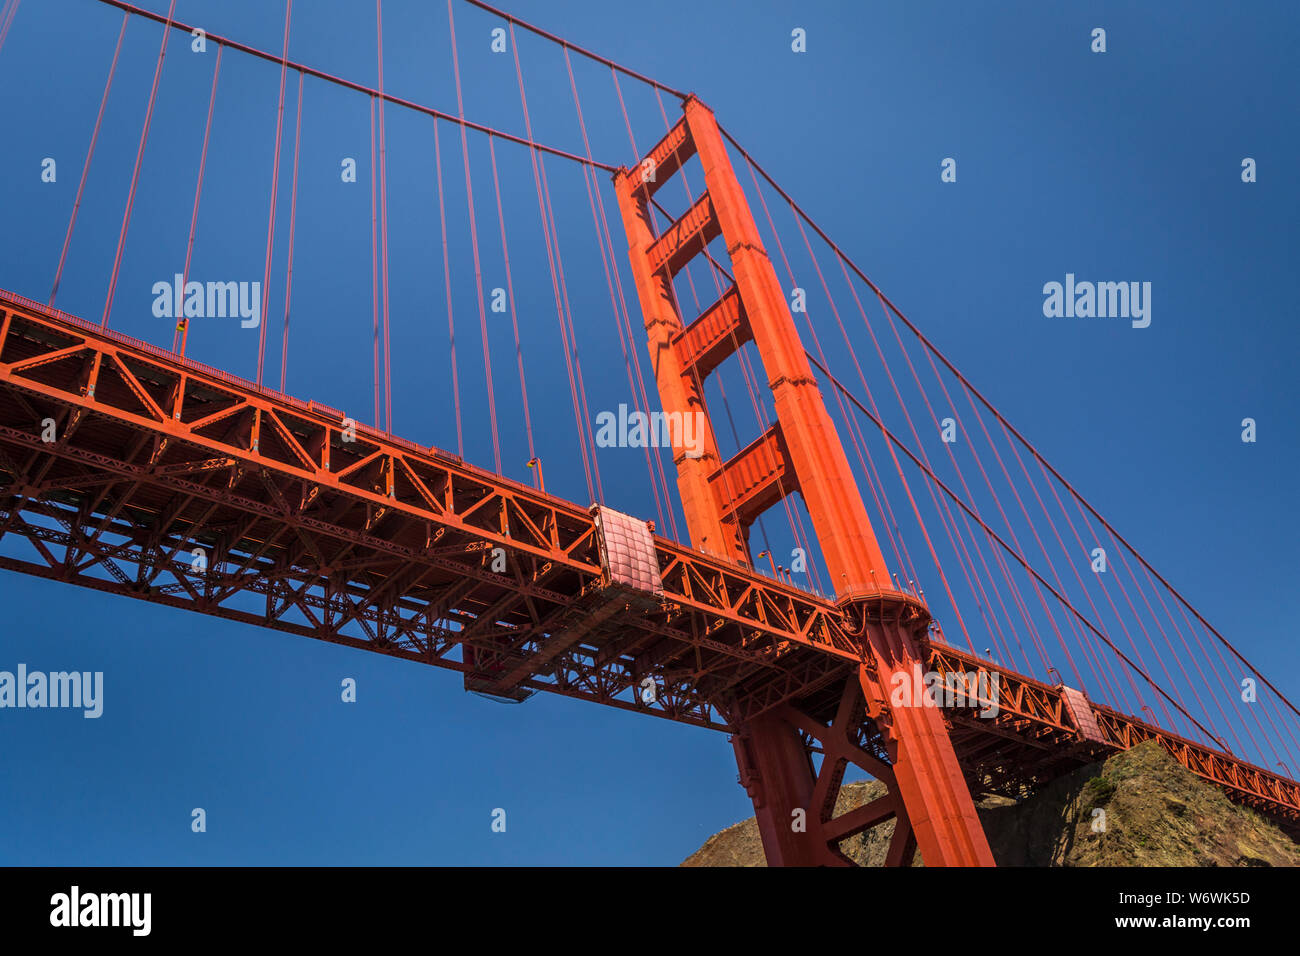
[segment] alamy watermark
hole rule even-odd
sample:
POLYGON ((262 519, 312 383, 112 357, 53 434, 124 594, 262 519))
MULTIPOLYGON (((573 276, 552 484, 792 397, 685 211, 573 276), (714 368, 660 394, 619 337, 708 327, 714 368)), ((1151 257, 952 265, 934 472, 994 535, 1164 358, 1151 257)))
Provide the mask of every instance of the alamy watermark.
POLYGON ((16 672, 0 671, 0 708, 82 708, 84 719, 100 718, 103 708, 103 672, 54 672, 28 671, 25 663, 18 663, 16 672))
POLYGON ((595 421, 596 427, 595 442, 598 447, 648 447, 683 448, 687 457, 699 459, 704 453, 705 420, 702 412, 643 412, 635 409, 629 412, 627 404, 619 404, 617 412, 604 411, 597 413, 595 421))
POLYGON ((261 320, 261 281, 212 282, 185 281, 183 274, 175 274, 172 281, 160 281, 153 284, 151 292, 154 296, 153 313, 154 317, 175 319, 240 317, 242 328, 257 328, 261 320))
POLYGON ((73 885, 67 893, 56 893, 51 898, 50 925, 57 928, 100 927, 130 928, 134 937, 148 936, 151 931, 151 893, 104 893, 82 892, 79 886, 73 885))
POLYGON ((1064 284, 1051 280, 1043 286, 1043 313, 1045 317, 1120 318, 1131 319, 1132 328, 1147 328, 1151 322, 1151 282, 1076 282, 1074 273, 1066 273, 1064 284))

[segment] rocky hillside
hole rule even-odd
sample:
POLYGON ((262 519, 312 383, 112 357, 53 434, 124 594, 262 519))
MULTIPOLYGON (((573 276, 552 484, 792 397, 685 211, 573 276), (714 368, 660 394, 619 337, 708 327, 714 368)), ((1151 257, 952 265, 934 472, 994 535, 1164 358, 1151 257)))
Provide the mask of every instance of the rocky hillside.
MULTIPOLYGON (((996 863, 1005 866, 1300 866, 1300 845, 1254 811, 1231 803, 1222 792, 1184 769, 1153 740, 1057 780, 1020 804, 1003 798, 988 798, 978 808, 996 863), (1095 808, 1104 811, 1105 830, 1094 833, 1095 808)), ((683 866, 765 866, 756 820, 752 817, 713 835, 683 866)), ((845 841, 841 848, 860 865, 882 866, 893 827, 892 822, 845 841)), ((883 794, 883 784, 870 780, 843 786, 836 814, 851 810, 883 794)))

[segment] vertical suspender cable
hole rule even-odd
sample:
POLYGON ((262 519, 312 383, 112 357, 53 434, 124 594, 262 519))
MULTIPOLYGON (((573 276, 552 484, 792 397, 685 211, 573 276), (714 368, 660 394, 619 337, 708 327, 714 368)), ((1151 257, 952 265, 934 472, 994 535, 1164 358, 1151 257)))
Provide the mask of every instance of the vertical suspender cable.
POLYGON ((11 2, 7 2, 3 8, 0 8, 0 48, 2 48, 7 37, 10 27, 15 16, 21 0, 11 0, 11 2))
POLYGON ((503 211, 493 135, 488 135, 490 157, 493 173, 493 182, 502 246, 503 258, 506 276, 506 288, 510 311, 519 375, 525 427, 530 462, 536 458, 536 454, 529 401, 527 391, 522 350, 519 332, 508 246, 503 211))
POLYGON ((560 318, 562 327, 567 329, 566 362, 571 358, 573 373, 581 403, 579 422, 580 437, 584 437, 590 446, 592 473, 595 485, 595 501, 601 503, 604 499, 591 416, 588 406, 576 332, 568 293, 567 278, 563 265, 557 222, 554 213, 548 179, 543 158, 539 156, 539 166, 547 216, 553 243, 563 305, 560 318))
POLYGON ((444 280, 449 336, 449 349, 451 366, 458 453, 463 459, 464 451, 461 409, 456 351, 455 333, 448 245, 446 223, 445 200, 443 186, 440 141, 437 120, 434 124, 435 154, 435 164, 438 183, 438 194, 439 212, 444 265, 444 280))
POLYGON ((481 268, 468 145, 467 129, 464 123, 464 110, 452 2, 448 0, 447 4, 452 55, 462 146, 477 300, 480 319, 486 385, 495 467, 497 474, 503 472, 495 400, 481 268))
MULTIPOLYGON (((635 401, 636 393, 635 382, 615 290, 615 280, 619 281, 620 293, 622 280, 617 280, 617 265, 613 261, 615 253, 611 243, 607 250, 605 231, 601 229, 605 219, 604 202, 593 172, 584 166, 582 170, 595 232, 608 292, 617 330, 630 390, 635 401)), ((591 159, 592 155, 584 117, 569 54, 567 48, 563 52, 586 156, 591 159)), ((660 527, 664 527, 664 520, 650 447, 655 442, 647 441, 644 450, 647 469, 649 475, 652 493, 660 527)))
POLYGON ((285 90, 287 75, 287 53, 289 41, 292 0, 286 0, 276 127, 271 195, 267 234, 266 249, 259 329, 259 339, 256 383, 260 386, 263 380, 267 323, 266 319, 269 301, 270 272, 272 264, 282 137, 285 90))
MULTIPOLYGON (((199 205, 205 173, 207 156, 223 47, 218 44, 206 119, 190 227, 183 273, 182 286, 183 290, 189 275, 195 239, 199 205)), ((187 343, 189 323, 182 310, 182 316, 178 317, 177 331, 174 335, 173 344, 173 351, 177 350, 179 335, 179 351, 181 355, 185 354, 187 343)))
POLYGON ((382 427, 380 396, 379 262, 378 243, 378 220, 376 122, 376 103, 373 95, 370 100, 371 237, 372 255, 372 365, 374 422, 377 429, 382 427))
MULTIPOLYGON (((124 13, 122 22, 89 145, 59 261, 48 304, 54 306, 73 231, 78 214, 89 170, 115 74, 121 48, 129 15, 124 13)), ((0 45, 3 45, 3 32, 0 32, 0 45)), ((14 0, 12 9, 16 9, 18 0, 14 0)), ((0 23, 4 23, 4 16, 0 13, 0 23)))
POLYGON ((383 55, 382 0, 376 0, 378 83, 378 136, 379 152, 378 165, 380 188, 380 247, 382 288, 384 427, 391 435, 393 429, 391 399, 391 358, 389 324, 389 267, 386 178, 386 132, 383 72, 383 55))
POLYGON ((112 269, 100 327, 107 327, 115 293, 137 186, 157 93, 174 11, 177 0, 171 0, 159 50, 145 117, 142 129, 112 269))
POLYGON ((280 382, 280 389, 283 393, 286 389, 288 344, 290 321, 290 313, 296 230, 296 201, 297 195, 302 113, 303 109, 303 86, 304 76, 300 71, 299 76, 292 179, 289 242, 288 246, 282 341, 282 356, 280 382))
MULTIPOLYGON (((544 171, 538 151, 530 145, 530 154, 540 217, 542 224, 553 291, 564 351, 577 430, 589 496, 595 496, 585 430, 583 426, 572 362, 567 345, 567 334, 560 291, 560 278, 556 266, 559 244, 553 249, 552 245, 550 219, 544 194, 543 177, 544 171)), ((532 142, 532 128, 515 35, 511 24, 510 40, 527 137, 532 142)))

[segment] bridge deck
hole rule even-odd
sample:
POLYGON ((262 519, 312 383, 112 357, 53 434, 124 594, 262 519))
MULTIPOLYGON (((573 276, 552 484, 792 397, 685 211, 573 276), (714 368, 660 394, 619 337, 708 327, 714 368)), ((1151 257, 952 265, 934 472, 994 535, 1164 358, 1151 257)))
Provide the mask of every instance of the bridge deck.
MULTIPOLYGON (((352 422, 335 409, 295 399, 0 290, 0 567, 461 671, 469 688, 516 699, 541 690, 725 731, 769 709, 796 702, 805 714, 830 721, 838 703, 837 685, 861 657, 832 602, 656 536, 663 599, 648 603, 612 584, 601 565, 595 525, 590 510, 470 465, 456 457, 352 422), (639 693, 646 676, 654 679, 653 701, 639 693)), ((974 790, 1017 794, 1115 751, 1155 738, 1183 765, 1296 832, 1300 827, 1300 784, 1108 708, 1090 704, 1097 728, 1079 726, 1060 690, 937 641, 929 650, 932 671, 998 675, 992 699, 948 711, 955 748, 974 790), (996 717, 980 717, 977 709, 996 703, 996 717)), ((866 723, 862 743, 881 749, 866 723)))

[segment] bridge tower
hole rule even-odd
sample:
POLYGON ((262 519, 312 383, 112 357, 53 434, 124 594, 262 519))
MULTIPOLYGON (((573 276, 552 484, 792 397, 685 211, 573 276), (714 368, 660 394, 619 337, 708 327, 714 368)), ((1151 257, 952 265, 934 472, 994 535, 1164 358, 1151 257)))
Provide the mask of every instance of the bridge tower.
POLYGON ((681 500, 694 547, 751 566, 747 530, 762 512, 796 489, 802 495, 848 627, 862 639, 862 664, 837 676, 825 692, 837 696, 836 717, 829 723, 809 718, 798 701, 748 702, 741 687, 735 700, 718 703, 740 730, 733 740, 743 783, 753 800, 769 865, 837 865, 847 861, 837 842, 889 819, 897 820, 888 862, 904 865, 918 848, 926 865, 993 865, 993 860, 939 708, 890 705, 890 675, 921 673, 929 614, 922 601, 895 590, 846 457, 815 380, 782 289, 729 160, 718 125, 710 109, 692 95, 684 104, 684 116, 636 168, 617 171, 614 179, 660 398, 666 412, 701 413, 703 452, 673 447, 681 500), (702 381, 747 340, 755 343, 774 402, 777 422, 729 461, 721 460, 703 396, 702 381), (686 325, 673 296, 672 278, 721 235, 735 281, 716 302, 686 325), (687 211, 658 238, 652 227, 650 197, 697 155, 707 187, 687 211), (889 794, 847 815, 831 819, 846 763, 855 763, 888 785, 889 794), (812 760, 814 746, 824 755, 818 770, 812 760))

